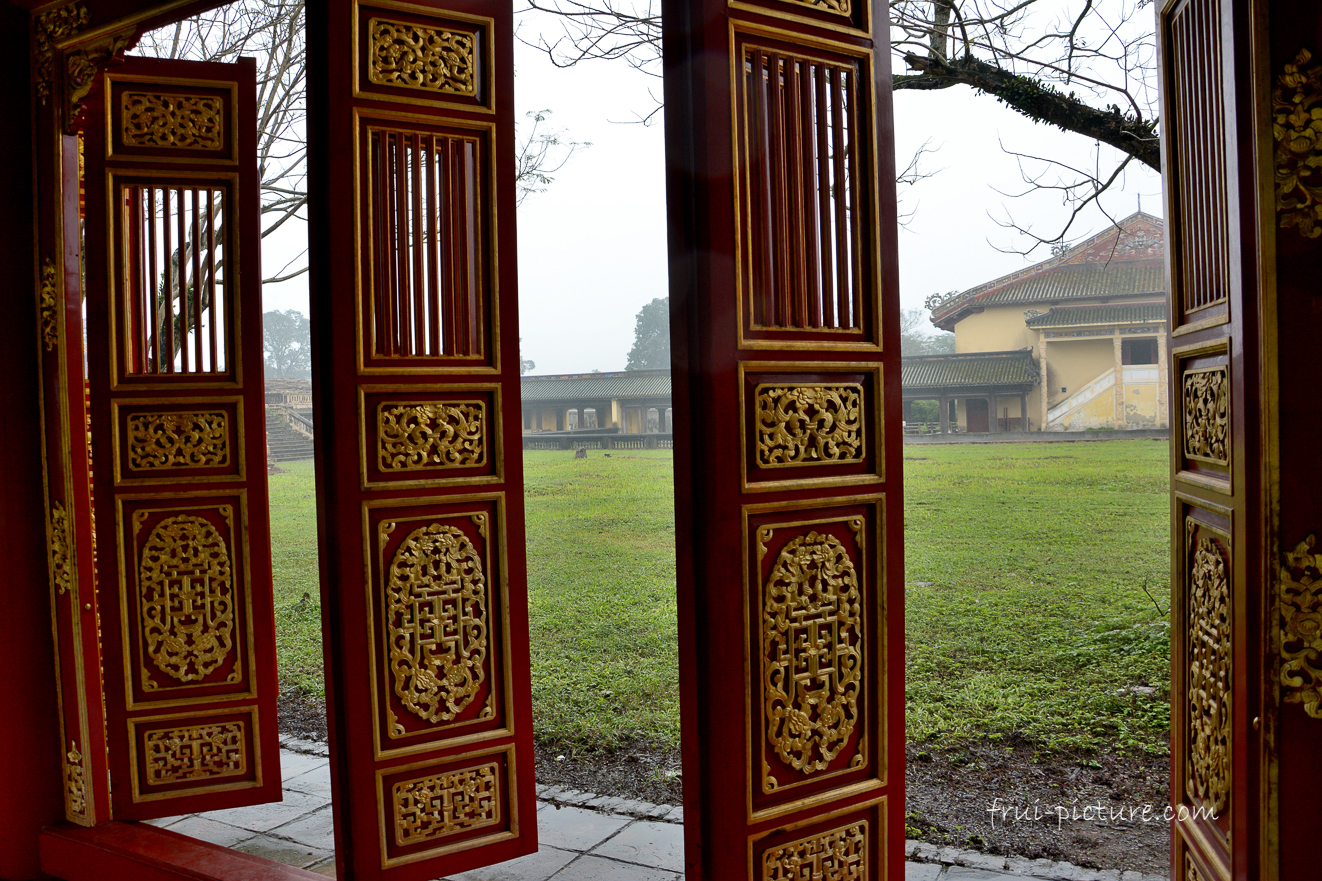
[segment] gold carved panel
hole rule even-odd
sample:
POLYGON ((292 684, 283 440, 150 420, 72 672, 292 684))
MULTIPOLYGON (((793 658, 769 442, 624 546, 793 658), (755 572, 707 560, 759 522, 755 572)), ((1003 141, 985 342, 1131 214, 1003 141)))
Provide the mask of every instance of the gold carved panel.
POLYGON ((477 38, 470 33, 400 21, 374 18, 369 21, 368 78, 373 84, 470 97, 477 96, 478 82, 477 38))
POLYGON ((822 879, 845 881, 868 881, 868 823, 857 822, 846 826, 830 830, 769 849, 763 855, 760 877, 762 881, 804 881, 822 879))
MULTIPOLYGON (((860 720, 859 702, 863 685, 863 618, 859 566, 839 538, 824 532, 810 531, 790 541, 779 554, 764 584, 761 614, 761 634, 764 734, 768 746, 783 763, 807 776, 825 770, 842 754, 860 720)), ((758 532, 759 561, 764 557, 775 528, 763 526, 758 532)), ((864 520, 860 517, 848 520, 859 547, 863 547, 864 520)), ((782 783, 764 767, 763 792, 772 792, 782 783)), ((863 759, 861 751, 854 758, 856 763, 863 759)))
POLYGON ((52 581, 60 595, 66 594, 72 583, 72 539, 71 528, 67 513, 63 505, 59 500, 51 502, 48 546, 49 564, 52 581))
POLYGON ((128 465, 131 470, 142 471, 188 468, 224 467, 230 464, 228 413, 224 411, 195 412, 136 413, 129 416, 127 422, 128 444, 128 465))
POLYGON ((40 288, 42 335, 46 350, 51 352, 58 343, 58 322, 57 317, 59 306, 57 286, 57 270, 53 260, 48 257, 42 267, 40 288))
POLYGON ((245 723, 240 720, 146 731, 143 740, 147 784, 154 785, 188 783, 247 774, 245 723))
POLYGON ((1185 877, 1184 881, 1208 881, 1191 856, 1186 851, 1185 858, 1185 877))
POLYGON ((224 148, 224 128, 225 102, 220 96, 165 93, 153 93, 125 90, 120 97, 121 119, 121 142, 128 147, 216 151, 224 148))
POLYGON ((86 776, 84 764, 84 757, 78 749, 76 741, 70 741, 69 748, 64 761, 66 814, 86 820, 88 815, 88 807, 86 789, 86 776))
MULTIPOLYGON (((229 546, 215 526, 204 518, 181 513, 158 522, 141 548, 139 559, 139 583, 142 633, 147 656, 161 672, 183 683, 203 680, 223 664, 234 649, 236 592, 229 546)), ((144 689, 153 690, 157 686, 144 668, 142 675, 144 689)), ((136 516, 138 530, 149 514, 140 511, 136 516)), ((233 677, 240 676, 237 665, 233 677)))
POLYGON ((862 385, 852 384, 807 384, 799 386, 760 385, 756 388, 757 426, 756 462, 761 468, 813 464, 851 463, 861 461, 864 455, 864 401, 862 385))
POLYGON ((456 834, 499 824, 501 820, 501 806, 498 765, 494 762, 475 767, 441 773, 396 783, 391 789, 395 845, 400 846, 414 845, 456 834))
POLYGON ((1197 537, 1197 523, 1186 520, 1188 553, 1186 655, 1188 674, 1185 696, 1189 716, 1186 786, 1188 795, 1204 803, 1217 816, 1228 807, 1231 781, 1232 638, 1231 606, 1229 565, 1221 546, 1213 538, 1197 537))
POLYGON ((480 401, 459 401, 455 402, 385 402, 377 410, 377 450, 379 466, 382 472, 436 468, 479 466, 487 462, 486 434, 487 424, 485 404, 480 401))
POLYGON ((824 11, 849 16, 852 11, 852 7, 851 0, 791 0, 791 2, 816 10, 824 11))
POLYGON ((1190 370, 1183 374, 1183 442, 1185 457, 1229 465, 1229 416, 1230 402, 1228 368, 1223 365, 1209 368, 1190 370))
POLYGON ((1312 239, 1322 235, 1322 65, 1310 64, 1312 53, 1302 48, 1293 62, 1285 65, 1272 94, 1273 137, 1275 142, 1275 200, 1280 226, 1284 228, 1295 227, 1301 235, 1312 239))
MULTIPOLYGON (((404 708, 428 723, 453 721, 477 698, 486 678, 485 664, 489 648, 488 586, 482 558, 472 541, 458 528, 435 522, 414 529, 397 549, 386 572, 385 606, 389 680, 404 708)), ((382 522, 378 528, 382 548, 398 525, 394 522, 382 522)), ((479 528, 485 532, 486 514, 473 514, 479 528)))
POLYGON ((1315 535, 1310 535, 1286 555, 1281 571, 1279 610, 1281 664, 1280 681, 1283 703, 1301 703, 1308 716, 1322 719, 1322 554, 1312 554, 1316 541, 1315 535))

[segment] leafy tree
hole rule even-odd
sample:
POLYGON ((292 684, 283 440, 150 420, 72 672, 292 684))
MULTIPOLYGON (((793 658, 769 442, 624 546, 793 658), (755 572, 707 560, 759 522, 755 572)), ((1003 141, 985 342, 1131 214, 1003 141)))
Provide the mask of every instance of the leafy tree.
POLYGON ((529 359, 524 359, 521 354, 521 337, 520 340, 520 370, 521 376, 536 368, 535 362, 529 359))
POLYGON ((633 346, 628 355, 626 370, 657 369, 670 367, 670 346, 668 297, 655 299, 641 308, 636 316, 635 339, 633 346))
POLYGON ((310 376, 310 320, 297 310, 290 309, 283 312, 274 310, 263 314, 264 357, 267 377, 296 378, 306 378, 310 376))
POLYGON ((955 337, 953 333, 942 331, 935 333, 927 332, 924 326, 927 316, 926 310, 919 308, 901 310, 901 356, 950 354, 955 352, 955 337))

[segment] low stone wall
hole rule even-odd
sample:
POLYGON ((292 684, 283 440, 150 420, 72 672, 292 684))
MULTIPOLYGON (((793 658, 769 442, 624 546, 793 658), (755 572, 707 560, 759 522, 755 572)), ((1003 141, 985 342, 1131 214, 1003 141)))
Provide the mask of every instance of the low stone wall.
POLYGON ((579 450, 673 449, 673 433, 572 435, 563 433, 549 434, 523 434, 523 450, 579 450))
POLYGON ((1085 442, 1127 439, 1143 439, 1169 441, 1169 429, 1145 429, 1141 430, 1111 430, 1060 432, 1012 432, 934 435, 904 435, 904 445, 941 444, 1053 442, 1085 442))

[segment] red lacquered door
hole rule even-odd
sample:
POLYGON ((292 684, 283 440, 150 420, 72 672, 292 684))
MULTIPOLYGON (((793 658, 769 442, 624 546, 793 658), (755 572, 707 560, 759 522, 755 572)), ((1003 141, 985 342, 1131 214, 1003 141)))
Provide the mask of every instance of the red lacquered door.
POLYGON ((676 465, 687 878, 695 879, 903 878, 903 594, 897 257, 887 6, 862 0, 668 0, 663 4, 672 342, 676 396, 676 465))
POLYGON ((114 819, 143 819, 280 799, 280 781, 275 702, 277 692, 266 483, 254 65, 130 59, 107 73, 87 107, 85 272, 87 343, 98 596, 103 618, 103 657, 114 819))
POLYGON ((494 0, 405 3, 332 0, 308 5, 310 140, 325 148, 311 153, 310 186, 314 391, 318 412, 318 494, 337 859, 341 878, 434 878, 528 853, 536 848, 523 520, 515 247, 512 9, 494 0))

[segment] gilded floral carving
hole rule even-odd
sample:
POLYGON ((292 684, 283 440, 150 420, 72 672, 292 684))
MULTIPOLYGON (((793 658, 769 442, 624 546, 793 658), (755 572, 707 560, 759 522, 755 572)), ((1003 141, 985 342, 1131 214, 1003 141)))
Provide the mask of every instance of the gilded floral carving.
POLYGON ((71 49, 65 53, 66 71, 65 85, 66 97, 66 124, 70 123, 80 115, 82 102, 90 92, 98 75, 133 42, 134 34, 130 31, 107 35, 91 43, 71 49))
POLYGON ((417 403, 385 403, 378 408, 378 463, 383 471, 472 466, 485 464, 486 459, 486 430, 485 407, 481 402, 417 403))
POLYGON ((244 775, 247 771, 244 726, 242 720, 146 731, 143 741, 146 760, 146 780, 152 786, 244 775))
POLYGON ((219 151, 224 145, 224 100, 217 96, 181 94, 160 94, 125 90, 121 95, 122 141, 125 146, 136 147, 219 151))
POLYGON ((1219 544, 1210 537, 1191 542, 1196 528, 1190 520, 1188 524, 1192 553, 1188 578, 1187 647, 1188 674, 1186 696, 1189 719, 1187 792, 1219 815, 1227 808, 1231 778, 1232 639, 1228 566, 1219 544))
POLYGON ((1312 554, 1316 540, 1314 535, 1310 535, 1286 555, 1281 571, 1279 602, 1282 700, 1286 703, 1301 703, 1308 716, 1322 719, 1322 554, 1312 554))
POLYGON ((761 877, 762 881, 805 881, 809 879, 839 879, 843 881, 866 881, 868 876, 867 863, 868 829, 866 823, 858 822, 845 827, 833 829, 768 850, 763 855, 761 877))
POLYGON ((136 470, 219 467, 227 466, 230 462, 228 416, 225 411, 197 412, 135 413, 129 416, 127 421, 129 469, 136 470))
POLYGON ((1189 854, 1185 853, 1185 864, 1186 872, 1185 881, 1207 881, 1207 879, 1189 854))
POLYGON ((87 820, 86 776, 83 756, 77 746, 76 741, 70 741, 69 750, 65 756, 64 765, 66 815, 72 818, 87 820))
POLYGON ((370 23, 369 80, 374 84, 471 97, 477 95, 477 72, 476 41, 473 34, 399 21, 372 19, 370 23))
POLYGON ((1229 418, 1230 403, 1228 373, 1225 366, 1187 371, 1183 377, 1184 452, 1187 457, 1202 459, 1228 464, 1229 418))
POLYGON ((1276 207, 1282 228, 1295 227, 1304 237, 1315 238, 1322 234, 1322 157, 1322 66, 1309 64, 1313 54, 1302 48, 1292 63, 1286 64, 1272 93, 1273 134, 1275 142, 1275 181, 1276 207))
POLYGON ((818 9, 847 16, 851 14, 851 0, 791 0, 793 2, 816 9, 818 9))
MULTIPOLYGON (((386 640, 394 692, 406 709, 424 721, 432 723, 452 721, 476 699, 486 678, 485 663, 489 645, 487 585, 482 559, 476 547, 462 530, 436 522, 412 530, 396 550, 386 574, 386 640)), ((395 523, 384 523, 379 527, 383 545, 396 527, 395 523)))
POLYGON ((494 762, 476 767, 446 772, 393 784, 392 795, 396 846, 413 845, 455 834, 498 824, 501 820, 500 798, 497 766, 494 762))
MULTIPOLYGON (((845 545, 832 534, 811 531, 790 541, 778 555, 765 583, 762 602, 761 635, 763 663, 762 682, 766 741, 781 761, 807 776, 828 768, 844 750, 859 721, 859 699, 862 687, 862 597, 855 563, 845 545)), ((781 783, 768 772, 764 773, 764 791, 775 789, 781 783)), ((764 548, 773 531, 769 526, 759 531, 759 544, 764 548)), ((862 520, 849 524, 860 535, 862 520)))
POLYGON ((863 413, 862 386, 855 384, 839 385, 809 385, 793 387, 759 386, 756 391, 757 405, 757 463, 763 467, 794 465, 855 462, 863 458, 863 413))
POLYGON ((50 504, 48 549, 50 570, 52 582, 56 587, 59 595, 64 595, 72 585, 72 541, 71 526, 67 512, 61 501, 55 500, 50 504))
POLYGON ((52 259, 48 257, 42 266, 40 288, 42 334, 46 351, 52 351, 58 343, 58 306, 57 269, 52 259))
MULTIPOLYGON (((140 551, 139 582, 142 630, 148 657, 160 671, 183 683, 203 680, 223 664, 233 650, 235 625, 235 591, 232 561, 227 543, 212 523, 195 515, 181 514, 163 519, 152 531, 140 551)), ((144 672, 144 683, 151 682, 144 672)))
POLYGON ((44 105, 49 99, 53 85, 55 52, 55 44, 59 41, 75 35, 86 29, 90 21, 90 13, 86 5, 75 3, 37 15, 35 22, 33 51, 36 69, 36 90, 40 103, 44 105))

